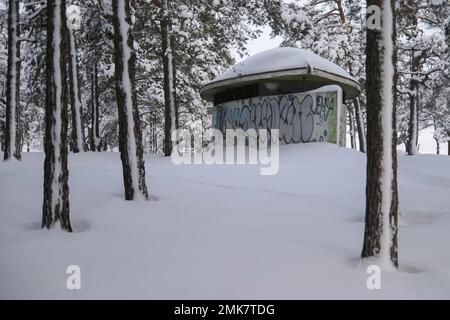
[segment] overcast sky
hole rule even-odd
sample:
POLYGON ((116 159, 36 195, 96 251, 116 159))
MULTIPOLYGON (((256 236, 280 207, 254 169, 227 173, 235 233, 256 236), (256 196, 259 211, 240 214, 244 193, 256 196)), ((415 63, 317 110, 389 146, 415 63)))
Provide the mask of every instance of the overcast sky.
MULTIPOLYGON (((271 28, 269 27, 265 27, 263 33, 258 39, 253 40, 249 42, 248 47, 249 55, 253 55, 260 52, 270 49, 278 47, 282 41, 283 40, 279 37, 273 38, 270 37, 271 28)), ((242 58, 240 58, 237 54, 236 56, 236 61, 239 62, 246 59, 246 57, 242 58)))

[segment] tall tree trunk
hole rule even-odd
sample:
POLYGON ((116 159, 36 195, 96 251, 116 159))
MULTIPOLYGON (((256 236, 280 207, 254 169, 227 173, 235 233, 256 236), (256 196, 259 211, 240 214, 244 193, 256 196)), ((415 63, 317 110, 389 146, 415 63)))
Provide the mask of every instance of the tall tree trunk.
MULTIPOLYGON (((359 146, 360 151, 364 153, 366 152, 366 136, 364 126, 364 118, 363 120, 361 109, 358 98, 353 99, 354 109, 354 113, 353 113, 356 123, 356 127, 358 132, 359 146)), ((342 25, 345 27, 347 22, 342 1, 343 0, 335 0, 339 14, 342 25)), ((353 66, 351 61, 349 58, 348 67, 348 72, 353 75, 353 66)), ((353 123, 353 138, 354 140, 355 136, 354 122, 353 123)), ((348 52, 345 54, 350 58, 351 58, 351 54, 348 52)), ((347 40, 350 41, 351 39, 347 33, 347 40)), ((352 144, 354 142, 352 139, 352 144)))
MULTIPOLYGON (((411 50, 411 55, 410 59, 411 63, 411 78, 409 84, 409 107, 410 111, 408 128, 408 138, 407 155, 413 155, 417 154, 418 150, 418 112, 418 87, 419 83, 415 80, 416 74, 419 70, 420 64, 420 57, 416 57, 417 50, 411 50)), ((418 35, 418 6, 416 0, 409 0, 410 3, 406 3, 409 7, 411 11, 409 14, 411 19, 411 24, 410 28, 413 35, 418 35)))
POLYGON ((67 142, 68 120, 66 74, 67 50, 66 21, 66 0, 47 0, 47 23, 46 86, 46 107, 45 152, 44 175, 44 187, 43 208, 42 227, 51 228, 56 225, 67 231, 72 232, 69 215, 69 193, 68 178, 69 174, 67 166, 68 150, 67 142))
POLYGON ((71 111, 72 121, 72 151, 75 153, 84 152, 84 132, 82 128, 81 116, 82 112, 81 96, 79 88, 78 60, 77 57, 77 49, 75 36, 73 30, 69 29, 67 30, 68 37, 69 51, 68 49, 69 57, 69 72, 70 94, 71 111))
POLYGON ((3 118, 0 118, 0 151, 4 152, 4 143, 5 143, 4 139, 5 123, 5 122, 3 118))
POLYGON ((142 137, 140 125, 140 120, 134 84, 135 80, 135 62, 136 58, 133 46, 132 20, 130 4, 130 0, 113 0, 114 45, 115 49, 114 60, 115 58, 115 73, 117 100, 119 119, 119 147, 121 155, 125 193, 125 200, 131 200, 143 197, 148 199, 148 194, 145 179, 145 168, 143 156, 142 137))
POLYGON ((352 149, 356 149, 356 142, 354 124, 353 108, 348 107, 348 115, 350 135, 351 147, 352 149))
MULTIPOLYGON (((0 115, 0 151, 4 151, 5 144, 6 116, 2 117, 0 115)), ((5 109, 5 113, 6 111, 6 85, 5 83, 1 86, 0 97, 0 105, 2 105, 5 109)))
POLYGON ((447 142, 448 152, 449 157, 450 155, 450 131, 447 131, 447 133, 449 140, 447 142))
POLYGON ((446 21, 445 22, 445 26, 446 42, 449 47, 450 45, 450 14, 447 9, 448 16, 446 21))
POLYGON ((169 11, 169 0, 162 0, 161 3, 162 12, 161 27, 162 49, 163 57, 164 81, 165 114, 165 129, 164 150, 165 156, 170 156, 172 152, 172 148, 171 133, 177 129, 177 118, 175 77, 176 79, 171 40, 171 23, 169 11))
MULTIPOLYGON (((450 12, 449 15, 446 21, 445 29, 446 37, 446 43, 449 49, 448 50, 447 55, 450 59, 450 12)), ((448 154, 450 157, 450 141, 449 139, 448 142, 448 154)), ((449 131, 448 129, 447 134, 450 140, 450 130, 449 131)), ((450 98, 448 95, 447 103, 450 104, 450 98)), ((449 89, 450 91, 450 87, 446 89, 449 89)))
POLYGON ((335 1, 337 5, 340 18, 341 21, 344 25, 346 22, 346 20, 344 11, 343 7, 342 0, 335 0, 335 1))
POLYGON ((365 153, 367 149, 366 136, 365 128, 363 119, 362 112, 359 100, 359 98, 354 98, 353 101, 354 109, 355 111, 356 125, 358 133, 359 144, 359 148, 361 152, 365 153))
MULTIPOLYGON (((436 143, 436 154, 439 155, 440 153, 440 143, 439 138, 434 135, 433 136, 433 137, 436 143)), ((436 132, 437 129, 436 120, 433 119, 433 123, 434 131, 436 132)))
POLYGON ((19 0, 9 0, 8 17, 8 61, 6 87, 6 113, 5 136, 5 141, 4 160, 9 160, 13 157, 21 161, 20 107, 20 72, 21 68, 20 57, 20 43, 19 39, 20 35, 19 4, 19 0))
POLYGON ((99 97, 98 78, 98 74, 97 63, 94 63, 94 65, 91 77, 92 86, 91 87, 91 120, 90 143, 90 147, 91 151, 96 151, 100 152, 101 150, 100 135, 99 124, 99 97))
POLYGON ((414 94, 409 94, 410 115, 408 127, 408 133, 407 154, 410 155, 415 155, 418 151, 417 146, 418 148, 418 98, 416 94, 417 90, 417 85, 414 80, 412 80, 409 88, 411 92, 414 92, 414 94))
POLYGON ((368 0, 366 6, 377 5, 382 9, 381 16, 383 21, 381 30, 367 29, 366 73, 367 83, 367 137, 368 141, 367 160, 366 203, 365 230, 362 258, 371 258, 383 268, 398 267, 397 237, 398 205, 397 180, 396 129, 396 92, 395 88, 397 79, 396 66, 396 54, 395 41, 396 37, 395 18, 395 0, 368 0))

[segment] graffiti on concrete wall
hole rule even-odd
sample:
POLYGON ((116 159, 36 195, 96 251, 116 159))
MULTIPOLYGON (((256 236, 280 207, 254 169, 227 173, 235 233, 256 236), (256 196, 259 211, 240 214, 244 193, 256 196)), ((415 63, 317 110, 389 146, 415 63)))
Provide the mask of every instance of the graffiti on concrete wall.
POLYGON ((240 128, 244 130, 251 129, 279 129, 280 141, 287 144, 305 142, 331 142, 336 143, 337 132, 337 91, 316 91, 303 93, 273 96, 257 97, 248 99, 229 102, 216 106, 213 113, 213 128, 220 129, 223 133, 227 129, 235 129, 240 128))

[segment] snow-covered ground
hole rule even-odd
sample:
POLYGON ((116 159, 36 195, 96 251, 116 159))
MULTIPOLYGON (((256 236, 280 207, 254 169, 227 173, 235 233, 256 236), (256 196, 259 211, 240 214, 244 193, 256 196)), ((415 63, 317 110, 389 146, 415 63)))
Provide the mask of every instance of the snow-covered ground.
POLYGON ((0 298, 183 298, 201 299, 356 298, 450 298, 450 205, 450 157, 431 155, 399 158, 399 185, 402 216, 399 237, 400 272, 381 274, 381 290, 368 290, 366 270, 358 266, 363 234, 365 171, 365 155, 328 144, 306 144, 281 147, 279 174, 272 176, 259 176, 259 166, 173 166, 170 159, 153 156, 146 156, 147 182, 154 199, 150 201, 127 202, 123 201, 121 164, 118 153, 89 153, 69 156, 71 218, 75 233, 40 230, 43 153, 24 153, 22 162, 0 163, 0 298), (70 265, 80 265, 82 290, 66 290, 66 268, 70 265))

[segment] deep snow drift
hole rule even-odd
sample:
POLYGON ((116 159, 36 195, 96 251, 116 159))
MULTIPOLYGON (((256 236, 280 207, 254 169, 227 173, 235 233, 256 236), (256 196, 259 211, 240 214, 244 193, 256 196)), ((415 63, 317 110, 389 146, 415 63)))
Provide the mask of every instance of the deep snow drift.
POLYGON ((41 230, 43 153, 24 154, 22 162, 0 163, 0 298, 189 298, 196 299, 361 298, 450 298, 450 209, 448 203, 450 192, 450 157, 430 155, 409 157, 399 156, 399 182, 401 217, 399 235, 400 272, 381 274, 381 290, 368 290, 366 270, 358 267, 363 238, 365 171, 365 154, 327 144, 305 144, 280 147, 280 172, 274 176, 259 176, 259 166, 217 166, 195 165, 174 166, 169 159, 146 155, 148 189, 156 199, 149 201, 127 202, 123 200, 121 164, 118 153, 89 153, 69 156, 71 217, 74 233, 41 230), (78 264, 81 268, 81 290, 66 290, 66 267, 78 264))

